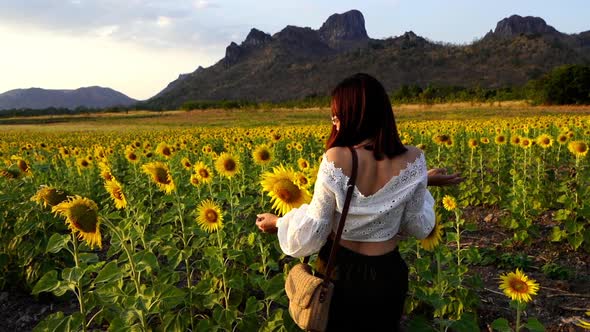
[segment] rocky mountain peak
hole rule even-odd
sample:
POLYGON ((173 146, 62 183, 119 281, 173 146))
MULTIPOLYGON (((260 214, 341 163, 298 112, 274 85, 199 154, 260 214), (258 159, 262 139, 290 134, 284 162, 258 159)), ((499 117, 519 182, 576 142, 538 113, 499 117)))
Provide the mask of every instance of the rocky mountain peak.
POLYGON ((357 10, 351 10, 341 14, 333 14, 326 20, 318 31, 321 39, 330 46, 334 48, 340 48, 341 44, 353 41, 367 41, 369 38, 366 31, 364 18, 361 12, 357 10))
POLYGON ((249 47, 258 47, 263 45, 271 41, 272 41, 272 37, 268 34, 264 32, 254 28, 252 28, 244 41, 243 43, 242 41, 242 46, 249 47))
POLYGON ((538 34, 542 35, 545 34, 554 34, 559 33, 556 29, 548 25, 542 18, 529 16, 524 17, 517 15, 513 15, 498 22, 494 32, 494 36, 505 37, 517 36, 521 34, 529 35, 538 34))
POLYGON ((242 48, 234 42, 230 42, 232 43, 230 45, 226 47, 226 51, 225 56, 223 60, 225 66, 228 67, 238 62, 243 52, 242 48))

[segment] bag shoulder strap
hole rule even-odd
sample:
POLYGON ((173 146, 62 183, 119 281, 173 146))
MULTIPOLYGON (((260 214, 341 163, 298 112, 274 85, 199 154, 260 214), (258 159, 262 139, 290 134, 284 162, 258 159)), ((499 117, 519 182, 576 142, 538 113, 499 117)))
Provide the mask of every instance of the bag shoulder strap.
POLYGON ((356 151, 353 147, 348 147, 352 154, 352 171, 347 186, 348 188, 346 197, 338 227, 333 243, 324 276, 324 284, 328 283, 331 275, 334 268, 334 262, 338 251, 340 247, 339 243, 343 230, 346 218, 349 208, 356 181, 358 166, 358 159, 356 151))

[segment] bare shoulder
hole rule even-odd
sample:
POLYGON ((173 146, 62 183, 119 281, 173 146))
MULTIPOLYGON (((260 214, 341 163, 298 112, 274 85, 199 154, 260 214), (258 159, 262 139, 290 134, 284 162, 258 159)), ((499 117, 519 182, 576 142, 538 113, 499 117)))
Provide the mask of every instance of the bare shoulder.
POLYGON ((423 153, 424 152, 420 149, 414 146, 408 145, 404 146, 406 147, 408 151, 405 154, 405 158, 407 162, 412 162, 418 159, 423 153))
POLYGON ((332 162, 335 167, 342 169, 345 174, 349 175, 351 170, 351 166, 352 158, 350 150, 346 147, 332 147, 326 151, 326 158, 328 162, 332 162))

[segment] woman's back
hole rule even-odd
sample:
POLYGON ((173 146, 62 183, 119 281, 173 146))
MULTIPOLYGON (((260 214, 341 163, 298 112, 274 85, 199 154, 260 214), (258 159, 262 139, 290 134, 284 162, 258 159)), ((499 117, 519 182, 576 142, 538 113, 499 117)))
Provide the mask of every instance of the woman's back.
MULTIPOLYGON (((356 150, 358 157, 358 170, 356 183, 357 193, 367 198, 381 192, 386 187, 391 185, 392 180, 407 168, 409 164, 414 162, 420 157, 421 151, 415 147, 407 146, 408 151, 392 158, 385 158, 382 160, 376 160, 372 150, 364 148, 368 145, 361 144, 356 150)), ((394 237, 384 241, 372 242, 341 239, 340 243, 342 246, 361 254, 370 256, 381 255, 393 251, 397 245, 397 238, 394 237)), ((352 157, 348 148, 340 147, 330 148, 326 153, 327 161, 333 162, 334 166, 341 169, 346 176, 350 176, 352 169, 352 157)))

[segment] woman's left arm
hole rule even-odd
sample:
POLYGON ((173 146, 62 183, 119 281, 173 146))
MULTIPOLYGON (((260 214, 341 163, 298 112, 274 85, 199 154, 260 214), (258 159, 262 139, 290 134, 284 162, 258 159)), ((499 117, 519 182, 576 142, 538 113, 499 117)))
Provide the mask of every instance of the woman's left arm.
POLYGON ((427 171, 428 178, 427 183, 428 186, 446 186, 455 185, 461 183, 465 179, 459 175, 461 173, 445 174, 447 173, 446 169, 442 168, 434 168, 427 171))

